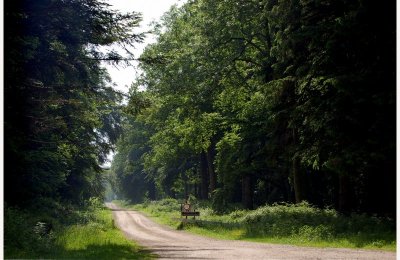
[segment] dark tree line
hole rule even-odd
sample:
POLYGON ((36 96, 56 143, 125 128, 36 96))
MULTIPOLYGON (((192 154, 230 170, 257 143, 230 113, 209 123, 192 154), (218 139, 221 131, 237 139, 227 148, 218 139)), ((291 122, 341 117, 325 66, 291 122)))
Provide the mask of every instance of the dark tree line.
POLYGON ((143 74, 132 87, 130 102, 125 110, 122 136, 117 145, 117 152, 112 168, 115 186, 119 194, 135 201, 169 196, 182 198, 190 193, 201 199, 211 199, 217 211, 230 202, 241 202, 247 208, 274 202, 298 202, 305 200, 319 206, 331 206, 343 212, 353 211, 395 215, 395 101, 396 76, 395 71, 395 2, 359 1, 270 0, 234 1, 193 0, 178 8, 172 8, 155 29, 159 40, 147 48, 141 59, 159 58, 159 62, 141 64, 143 74), (138 86, 146 86, 145 92, 137 91, 138 86))
POLYGON ((106 2, 95 0, 18 0, 5 2, 4 18, 5 22, 4 39, 5 43, 4 56, 4 111, 5 119, 4 126, 5 142, 4 146, 5 166, 4 172, 5 200, 7 206, 29 207, 33 205, 43 207, 50 201, 80 205, 88 198, 97 196, 102 197, 104 177, 100 167, 120 134, 120 107, 121 95, 112 89, 109 76, 101 65, 102 59, 117 63, 122 59, 122 55, 115 51, 102 51, 101 46, 112 46, 128 47, 141 40, 143 36, 132 32, 141 19, 138 13, 120 14, 110 9, 106 2))

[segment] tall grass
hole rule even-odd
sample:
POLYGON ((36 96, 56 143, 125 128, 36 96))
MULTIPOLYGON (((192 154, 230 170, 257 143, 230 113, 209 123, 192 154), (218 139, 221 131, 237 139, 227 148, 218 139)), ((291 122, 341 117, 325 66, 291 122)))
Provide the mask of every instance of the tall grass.
POLYGON ((61 250, 56 251, 52 256, 56 256, 62 258, 97 259, 149 259, 153 257, 148 252, 144 251, 138 246, 124 237, 120 230, 116 229, 113 225, 111 212, 107 209, 98 209, 94 212, 94 216, 93 220, 85 224, 78 224, 70 226, 61 232, 57 238, 56 243, 61 250))
POLYGON ((36 215, 16 209, 7 209, 5 213, 9 215, 5 220, 5 256, 7 259, 24 258, 37 259, 41 258, 62 259, 149 259, 155 257, 149 253, 145 251, 133 242, 128 240, 123 236, 122 232, 113 226, 111 211, 103 207, 96 206, 84 211, 72 211, 68 216, 64 216, 59 219, 54 219, 48 218, 48 220, 53 222, 53 228, 46 232, 38 232, 36 215), (29 217, 35 219, 31 222, 29 217))
POLYGON ((329 247, 363 248, 389 250, 393 251, 396 247, 396 224, 394 220, 369 216, 362 214, 353 214, 349 216, 345 216, 332 209, 320 209, 306 203, 296 204, 282 204, 266 205, 253 210, 244 210, 231 208, 231 212, 223 215, 218 215, 213 212, 209 204, 204 202, 197 205, 201 215, 196 221, 191 220, 184 222, 180 222, 180 205, 178 201, 170 199, 160 201, 156 201, 130 206, 144 212, 159 222, 176 228, 183 229, 199 234, 218 238, 257 241, 262 242, 281 243, 308 246, 329 247))

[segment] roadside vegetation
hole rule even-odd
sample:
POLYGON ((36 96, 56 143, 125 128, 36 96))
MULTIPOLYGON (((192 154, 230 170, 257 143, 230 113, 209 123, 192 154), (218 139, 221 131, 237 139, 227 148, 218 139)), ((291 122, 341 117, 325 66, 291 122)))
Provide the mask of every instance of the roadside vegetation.
POLYGON ((180 201, 173 199, 165 199, 160 201, 148 201, 144 203, 132 205, 124 201, 116 201, 121 206, 138 210, 143 212, 157 222, 168 225, 177 229, 183 229, 196 234, 222 239, 242 240, 273 243, 279 243, 306 246, 375 249, 394 251, 396 247, 395 221, 388 219, 368 216, 364 214, 353 214, 349 216, 342 215, 333 209, 319 209, 305 202, 298 204, 278 204, 262 206, 254 210, 244 210, 238 205, 229 205, 224 214, 216 214, 209 203, 203 201, 193 203, 202 214, 194 221, 190 218, 187 222, 181 221, 180 212, 180 201))
POLYGON ((4 253, 6 259, 41 259, 45 258, 56 259, 150 259, 154 256, 144 250, 133 242, 125 238, 121 231, 113 225, 111 212, 95 200, 83 210, 77 210, 65 208, 52 215, 50 212, 37 212, 33 213, 14 208, 6 208, 5 213, 5 239, 4 253))

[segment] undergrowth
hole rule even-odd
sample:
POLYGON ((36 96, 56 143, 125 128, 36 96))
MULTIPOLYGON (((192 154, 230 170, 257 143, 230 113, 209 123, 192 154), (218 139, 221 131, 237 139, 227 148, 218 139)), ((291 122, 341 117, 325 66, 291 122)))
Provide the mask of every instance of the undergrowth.
POLYGON ((203 235, 224 239, 247 240, 252 241, 289 244, 306 246, 360 248, 388 250, 392 251, 396 250, 396 224, 394 220, 361 214, 353 214, 349 216, 342 215, 333 209, 322 209, 314 207, 306 202, 298 204, 282 204, 266 205, 253 210, 244 210, 231 205, 229 212, 222 215, 216 214, 212 209, 210 204, 206 202, 194 202, 201 215, 196 221, 190 219, 182 222, 180 218, 180 202, 173 199, 165 199, 160 201, 148 201, 142 204, 130 205, 125 202, 117 201, 122 206, 133 208, 144 212, 158 222, 180 229, 203 235))
POLYGON ((16 208, 5 208, 4 253, 6 259, 41 259, 45 258, 56 259, 147 259, 154 257, 150 254, 143 250, 133 242, 126 239, 123 235, 121 231, 114 227, 112 220, 112 214, 110 210, 105 208, 97 201, 91 201, 84 209, 62 208, 57 208, 52 212, 46 211, 26 211, 16 208))

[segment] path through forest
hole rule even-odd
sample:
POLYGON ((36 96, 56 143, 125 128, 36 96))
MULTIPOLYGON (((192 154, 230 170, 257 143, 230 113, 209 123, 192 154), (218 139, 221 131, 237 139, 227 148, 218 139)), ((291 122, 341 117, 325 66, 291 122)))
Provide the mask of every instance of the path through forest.
POLYGON ((192 234, 182 231, 174 230, 168 227, 157 224, 142 214, 136 211, 122 209, 111 203, 107 203, 107 206, 112 209, 116 225, 130 238, 136 241, 156 254, 160 256, 160 259, 263 259, 381 259, 395 259, 397 255, 393 252, 330 248, 317 248, 270 244, 239 241, 219 240, 192 234))

